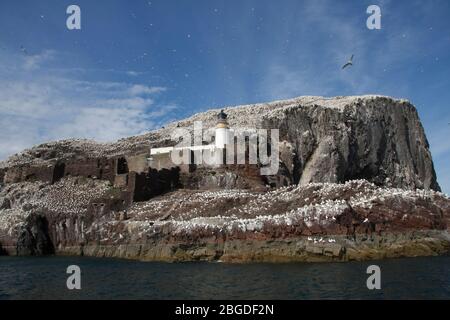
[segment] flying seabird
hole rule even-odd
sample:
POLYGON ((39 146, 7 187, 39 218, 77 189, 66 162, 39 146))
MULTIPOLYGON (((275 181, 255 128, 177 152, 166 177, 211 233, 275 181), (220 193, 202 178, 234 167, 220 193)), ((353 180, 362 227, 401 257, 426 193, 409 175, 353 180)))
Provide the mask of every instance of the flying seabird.
POLYGON ((347 63, 343 65, 342 69, 346 69, 345 68, 353 65, 353 58, 354 56, 353 53, 350 59, 347 63))
POLYGON ((26 49, 22 44, 20 47, 20 50, 26 55, 28 55, 28 53, 26 49))

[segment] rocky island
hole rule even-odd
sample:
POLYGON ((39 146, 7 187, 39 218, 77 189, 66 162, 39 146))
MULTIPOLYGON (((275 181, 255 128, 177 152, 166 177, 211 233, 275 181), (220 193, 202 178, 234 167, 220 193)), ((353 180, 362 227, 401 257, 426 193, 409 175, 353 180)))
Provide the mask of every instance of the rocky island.
POLYGON ((219 110, 210 110, 143 135, 122 139, 113 143, 99 143, 88 140, 66 140, 46 143, 21 152, 0 164, 0 255, 40 255, 51 254, 125 258, 158 261, 193 261, 197 260, 230 262, 345 261, 445 254, 450 250, 450 198, 440 191, 426 137, 415 108, 410 102, 382 96, 363 96, 327 98, 307 96, 277 102, 225 108, 230 127, 279 128, 279 169, 276 175, 262 176, 256 165, 242 164, 211 167, 198 165, 180 167, 159 159, 157 163, 150 161, 152 149, 176 145, 170 134, 176 127, 191 128, 196 120, 213 127, 219 110))

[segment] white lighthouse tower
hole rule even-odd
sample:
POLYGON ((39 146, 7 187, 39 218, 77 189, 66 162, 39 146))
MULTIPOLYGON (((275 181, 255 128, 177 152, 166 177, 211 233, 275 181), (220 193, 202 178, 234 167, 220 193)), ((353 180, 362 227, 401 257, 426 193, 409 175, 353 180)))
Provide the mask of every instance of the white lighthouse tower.
POLYGON ((215 144, 216 148, 220 148, 222 149, 226 147, 227 146, 225 145, 230 143, 230 131, 229 126, 227 120, 227 115, 222 109, 221 112, 217 115, 217 119, 218 119, 215 131, 215 144))

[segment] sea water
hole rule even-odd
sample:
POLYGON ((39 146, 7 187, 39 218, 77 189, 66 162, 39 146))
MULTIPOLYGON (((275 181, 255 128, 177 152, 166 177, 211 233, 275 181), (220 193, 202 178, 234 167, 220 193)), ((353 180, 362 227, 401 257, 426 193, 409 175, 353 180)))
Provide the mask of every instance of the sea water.
POLYGON ((77 257, 0 257, 0 299, 450 299, 450 256, 433 257, 406 258, 377 261, 337 263, 236 264, 196 262, 192 263, 170 263, 148 262, 101 258, 77 257), (367 267, 374 264, 381 268, 381 290, 371 290, 367 289, 367 267), (68 290, 66 284, 67 278, 71 275, 66 273, 68 265, 78 265, 81 270, 81 290, 68 290))

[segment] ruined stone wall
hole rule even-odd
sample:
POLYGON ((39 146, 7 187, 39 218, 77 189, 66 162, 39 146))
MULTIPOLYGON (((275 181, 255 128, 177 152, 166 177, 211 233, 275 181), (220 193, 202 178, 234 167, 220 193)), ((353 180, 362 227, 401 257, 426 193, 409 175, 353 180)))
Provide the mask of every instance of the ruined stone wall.
POLYGON ((151 168, 158 170, 166 169, 170 169, 175 167, 178 166, 174 164, 171 159, 170 154, 171 153, 162 153, 160 154, 156 154, 151 156, 150 164, 149 164, 151 168))
POLYGON ((134 185, 133 194, 133 200, 138 202, 141 201, 146 201, 154 197, 173 190, 180 187, 180 168, 172 168, 170 169, 160 169, 162 170, 150 169, 145 173, 139 173, 131 172, 129 179, 129 185, 134 185))
POLYGON ((115 175, 116 165, 117 159, 97 159, 93 158, 91 159, 79 159, 71 161, 66 162, 65 165, 64 176, 82 176, 86 177, 97 178, 101 180, 106 180, 113 181, 115 175))
POLYGON ((114 181, 116 163, 115 159, 80 158, 79 159, 64 161, 59 161, 55 163, 50 163, 43 165, 24 165, 11 167, 7 169, 4 178, 4 183, 14 183, 28 181, 40 181, 53 183, 65 176, 79 176, 104 180, 114 181))
POLYGON ((147 171, 149 164, 147 158, 150 156, 147 154, 140 154, 142 155, 128 156, 125 157, 127 162, 129 172, 130 171, 135 171, 133 172, 141 173, 147 171))
POLYGON ((7 169, 4 179, 4 183, 8 184, 9 183, 13 183, 27 181, 37 181, 52 182, 53 176, 54 165, 48 164, 49 165, 42 166, 28 165, 12 167, 7 169))

